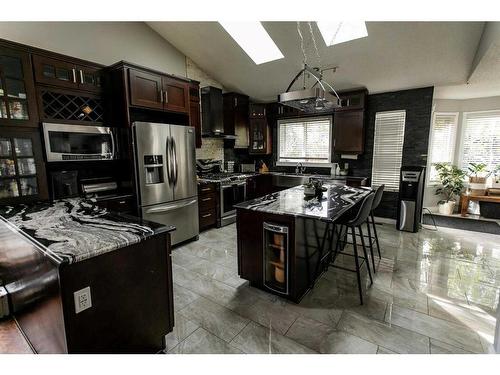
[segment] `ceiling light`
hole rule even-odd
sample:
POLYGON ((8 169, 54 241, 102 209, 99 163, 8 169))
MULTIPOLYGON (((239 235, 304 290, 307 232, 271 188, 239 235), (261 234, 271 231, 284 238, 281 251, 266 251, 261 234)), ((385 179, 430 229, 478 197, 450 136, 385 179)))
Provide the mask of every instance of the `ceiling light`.
POLYGON ((341 43, 360 38, 367 37, 368 35, 365 22, 361 21, 347 22, 333 22, 317 21, 317 25, 324 40, 327 46, 330 46, 341 43))
POLYGON ((260 22, 226 22, 218 21, 222 26, 257 65, 267 62, 283 58, 284 56, 269 35, 260 22))

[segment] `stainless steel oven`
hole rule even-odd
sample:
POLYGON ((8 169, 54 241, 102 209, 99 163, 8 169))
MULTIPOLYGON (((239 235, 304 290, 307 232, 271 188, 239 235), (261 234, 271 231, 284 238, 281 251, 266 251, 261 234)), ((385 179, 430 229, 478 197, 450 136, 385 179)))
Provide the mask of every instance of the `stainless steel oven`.
POLYGON ((220 194, 220 208, 221 226, 227 225, 236 221, 236 210, 233 206, 246 200, 246 180, 242 180, 244 181, 221 183, 220 194))
POLYGON ((111 128, 100 126, 59 124, 55 123, 43 123, 43 130, 46 156, 48 162, 61 161, 76 161, 99 160, 111 160, 116 158, 115 137, 111 128))

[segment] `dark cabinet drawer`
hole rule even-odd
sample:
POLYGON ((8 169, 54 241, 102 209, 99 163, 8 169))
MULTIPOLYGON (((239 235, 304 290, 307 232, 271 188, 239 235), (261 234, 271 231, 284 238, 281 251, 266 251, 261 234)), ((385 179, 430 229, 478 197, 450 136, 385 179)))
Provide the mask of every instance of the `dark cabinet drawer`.
POLYGON ((199 198, 200 196, 208 194, 217 192, 216 191, 216 185, 213 183, 200 183, 202 184, 198 184, 198 192, 199 198))
POLYGON ((199 210, 200 212, 215 208, 216 204, 216 201, 217 197, 215 193, 212 193, 208 194, 204 194, 198 197, 199 210))
POLYGON ((204 211, 200 211, 199 214, 199 224, 200 230, 203 230, 207 228, 215 225, 217 220, 217 217, 215 208, 204 211))

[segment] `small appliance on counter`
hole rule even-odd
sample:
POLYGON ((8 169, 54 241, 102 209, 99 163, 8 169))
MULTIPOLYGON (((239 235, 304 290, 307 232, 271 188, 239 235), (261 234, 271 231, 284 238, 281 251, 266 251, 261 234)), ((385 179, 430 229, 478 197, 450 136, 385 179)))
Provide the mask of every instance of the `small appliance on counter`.
POLYGON ((423 194, 424 190, 425 167, 415 166, 402 166, 400 174, 400 181, 398 207, 396 228, 401 231, 415 232, 419 232, 422 215, 423 194))
POLYGON ((117 195, 118 185, 116 181, 113 181, 111 177, 103 177, 101 178, 92 178, 81 180, 81 188, 82 192, 86 198, 94 198, 98 199, 101 198, 114 197, 117 195))

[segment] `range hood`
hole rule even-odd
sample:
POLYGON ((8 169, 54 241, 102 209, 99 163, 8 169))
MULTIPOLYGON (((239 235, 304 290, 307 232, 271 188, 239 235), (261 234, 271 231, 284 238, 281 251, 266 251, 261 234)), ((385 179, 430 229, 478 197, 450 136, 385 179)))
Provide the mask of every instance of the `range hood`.
POLYGON ((289 85, 285 93, 278 95, 278 102, 283 105, 289 106, 300 110, 308 114, 318 114, 330 112, 336 108, 341 108, 341 103, 340 98, 332 86, 322 79, 322 75, 320 71, 309 67, 308 65, 304 64, 304 68, 296 75, 289 85), (290 91, 290 90, 293 85, 302 75, 304 84, 302 90, 290 91), (312 76, 316 81, 311 88, 305 88, 306 75, 312 76))
POLYGON ((202 119, 202 137, 213 138, 235 139, 237 137, 233 134, 226 134, 224 130, 223 111, 223 101, 222 90, 216 87, 211 86, 201 88, 202 119))

